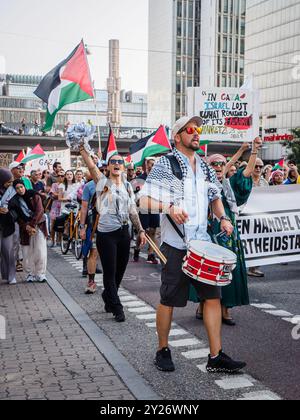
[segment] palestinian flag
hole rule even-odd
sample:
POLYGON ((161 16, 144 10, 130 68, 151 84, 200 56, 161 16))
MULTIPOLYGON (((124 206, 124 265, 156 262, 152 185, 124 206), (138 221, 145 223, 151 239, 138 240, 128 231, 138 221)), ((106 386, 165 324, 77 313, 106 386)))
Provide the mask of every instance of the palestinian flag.
POLYGON ((149 136, 145 138, 140 140, 136 143, 130 147, 130 151, 131 159, 135 166, 135 167, 142 166, 146 158, 160 154, 166 154, 172 149, 164 126, 160 126, 158 130, 149 136))
POLYGON ((24 158, 25 158, 25 154, 24 150, 22 150, 15 160, 15 162, 17 162, 21 163, 24 158))
POLYGON ((279 162, 274 166, 273 171, 279 170, 283 170, 284 169, 285 161, 283 158, 282 160, 279 161, 281 162, 279 162))
POLYGON ((107 164, 111 157, 118 154, 117 145, 116 147, 116 142, 111 125, 107 144, 105 150, 103 154, 103 160, 106 161, 107 164))
POLYGON ((198 152, 197 153, 201 156, 205 156, 207 155, 208 145, 212 142, 208 141, 200 141, 200 148, 198 152))
POLYGON ((37 145, 34 149, 30 149, 26 155, 22 160, 21 163, 24 164, 25 164, 34 160, 39 159, 45 156, 45 152, 44 151, 40 145, 37 145))
POLYGON ((93 86, 91 80, 89 68, 84 44, 83 40, 74 50, 67 59, 64 60, 46 75, 34 93, 47 104, 47 112, 45 125, 42 131, 51 131, 57 113, 66 105, 92 99, 94 96, 93 86))
POLYGON ((125 159, 125 166, 127 167, 132 163, 132 159, 130 153, 125 159))

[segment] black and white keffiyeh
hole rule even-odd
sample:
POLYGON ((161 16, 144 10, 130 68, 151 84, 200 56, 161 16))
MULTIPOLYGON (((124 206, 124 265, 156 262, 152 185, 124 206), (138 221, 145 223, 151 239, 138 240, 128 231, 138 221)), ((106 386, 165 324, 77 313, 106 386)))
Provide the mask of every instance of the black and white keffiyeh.
MULTIPOLYGON (((164 203, 172 203, 179 205, 184 198, 184 186, 188 173, 188 168, 181 155, 175 148, 171 154, 171 155, 175 156, 180 166, 183 177, 181 181, 174 175, 170 161, 166 156, 161 157, 159 161, 155 165, 149 175, 143 190, 142 191, 142 195, 146 195, 164 203)), ((208 194, 209 202, 213 202, 217 199, 221 198, 220 191, 217 185, 217 178, 214 170, 210 167, 199 157, 200 160, 200 164, 206 180, 209 184, 208 189, 208 194)))

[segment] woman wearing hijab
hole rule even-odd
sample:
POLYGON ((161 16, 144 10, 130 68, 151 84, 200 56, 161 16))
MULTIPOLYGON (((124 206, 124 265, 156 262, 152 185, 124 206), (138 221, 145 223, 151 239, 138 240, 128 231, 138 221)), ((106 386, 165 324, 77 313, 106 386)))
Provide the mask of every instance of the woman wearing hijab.
POLYGON ((47 234, 46 218, 44 212, 41 198, 39 194, 32 190, 26 190, 23 180, 16 180, 13 184, 16 194, 10 202, 9 204, 9 208, 16 212, 20 229, 20 236, 24 260, 24 268, 27 275, 26 282, 46 282, 47 254, 47 246, 46 242, 47 234))
POLYGON ((15 223, 12 215, 8 209, 8 203, 16 193, 12 186, 13 182, 13 175, 9 170, 0 168, 0 244, 1 276, 3 280, 12 285, 16 284, 16 259, 14 253, 14 241, 15 223))
MULTIPOLYGON (((228 165, 226 158, 221 155, 214 155, 208 158, 208 162, 216 172, 219 183, 218 185, 222 192, 222 199, 226 214, 230 218, 234 228, 234 232, 232 237, 226 239, 218 244, 228 249, 237 255, 237 266, 233 273, 232 283, 228 286, 222 288, 222 297, 223 323, 233 327, 235 323, 228 310, 238 306, 244 306, 249 305, 249 300, 247 274, 244 252, 237 226, 236 219, 239 213, 238 208, 247 202, 251 194, 253 185, 252 176, 255 167, 257 155, 262 143, 261 139, 257 138, 253 143, 251 156, 247 167, 241 169, 233 176, 230 179, 226 179, 226 171, 230 170, 230 167, 235 164, 235 156, 228 165)), ((211 221, 211 230, 210 234, 214 237, 220 233, 220 223, 216 218, 211 221)), ((194 302, 199 302, 195 292, 192 288, 190 299, 194 302)), ((197 318, 202 319, 202 309, 200 305, 197 311, 197 318)), ((242 145, 241 151, 245 149, 242 145)))

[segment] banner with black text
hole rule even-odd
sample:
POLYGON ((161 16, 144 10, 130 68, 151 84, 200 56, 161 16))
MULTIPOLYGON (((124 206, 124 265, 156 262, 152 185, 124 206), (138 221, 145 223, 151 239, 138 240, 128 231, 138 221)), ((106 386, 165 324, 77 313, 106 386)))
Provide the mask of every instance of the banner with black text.
POLYGON ((300 261, 300 185, 259 188, 254 189, 248 202, 237 222, 245 252, 247 267, 263 266, 283 263, 287 262, 300 261))

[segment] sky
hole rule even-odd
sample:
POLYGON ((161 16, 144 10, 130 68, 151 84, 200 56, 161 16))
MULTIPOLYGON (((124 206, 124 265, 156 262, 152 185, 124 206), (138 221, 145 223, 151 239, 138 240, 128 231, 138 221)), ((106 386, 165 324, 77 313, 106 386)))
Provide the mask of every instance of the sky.
POLYGON ((141 93, 147 93, 148 39, 148 0, 51 0, 50 2, 42 0, 0 0, 1 19, 0 32, 0 73, 44 75, 69 55, 82 38, 89 47, 91 54, 88 58, 90 64, 91 72, 96 88, 106 88, 106 80, 108 76, 108 45, 110 39, 120 39, 120 74, 122 81, 122 89, 131 90, 141 93))

